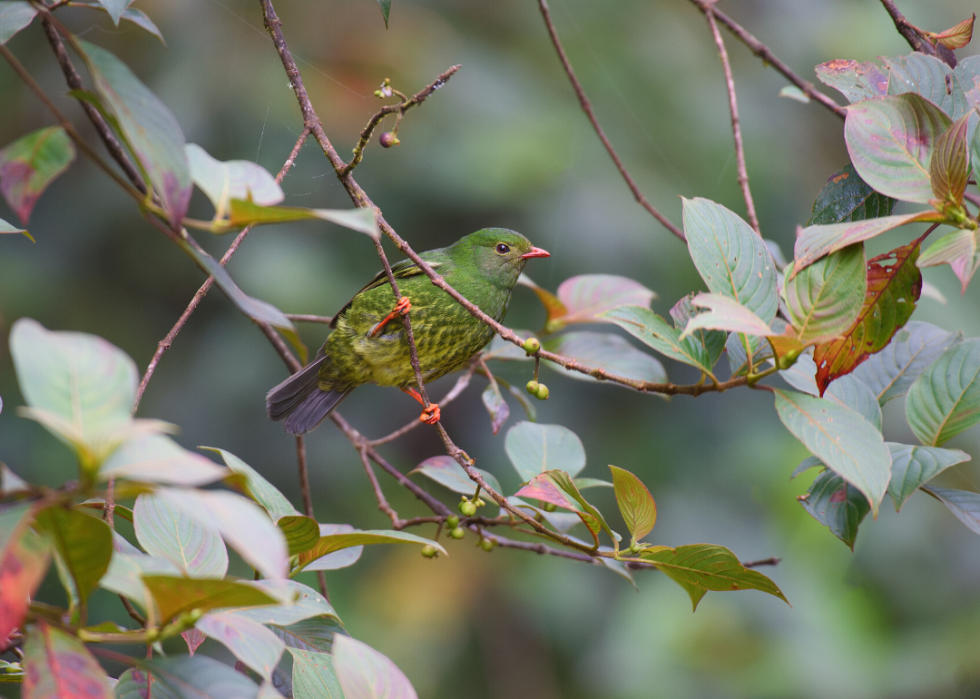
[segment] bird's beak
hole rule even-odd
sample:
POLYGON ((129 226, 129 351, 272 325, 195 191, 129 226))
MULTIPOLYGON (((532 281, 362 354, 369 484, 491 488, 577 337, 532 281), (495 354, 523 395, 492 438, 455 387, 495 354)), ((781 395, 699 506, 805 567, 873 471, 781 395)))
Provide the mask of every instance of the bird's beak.
POLYGON ((543 249, 537 247, 533 247, 530 251, 520 256, 523 259, 543 257, 550 257, 550 253, 543 249))

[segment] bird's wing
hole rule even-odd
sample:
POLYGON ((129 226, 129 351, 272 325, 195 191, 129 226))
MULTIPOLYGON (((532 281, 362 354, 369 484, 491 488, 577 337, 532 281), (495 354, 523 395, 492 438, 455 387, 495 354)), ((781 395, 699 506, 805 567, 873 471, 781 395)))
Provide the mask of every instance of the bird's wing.
MULTIPOLYGON (((386 272, 381 271, 366 285, 354 295, 354 296, 333 318, 330 324, 330 328, 335 328, 338 320, 350 307, 357 296, 366 291, 389 283, 386 272)), ((405 259, 392 266, 392 273, 396 280, 423 274, 423 272, 411 259, 405 259)), ((444 263, 427 260, 425 260, 433 269, 437 269, 444 263)))

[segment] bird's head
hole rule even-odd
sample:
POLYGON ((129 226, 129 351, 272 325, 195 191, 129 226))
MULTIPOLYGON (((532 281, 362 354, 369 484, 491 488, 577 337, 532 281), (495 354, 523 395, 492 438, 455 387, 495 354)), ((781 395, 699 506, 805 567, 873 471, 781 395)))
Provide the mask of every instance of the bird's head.
POLYGON ((551 255, 546 251, 533 246, 529 240, 519 233, 506 229, 489 227, 463 237, 450 248, 450 255, 462 264, 472 265, 481 271, 482 275, 492 280, 502 287, 512 288, 516 282, 528 259, 536 257, 547 257, 551 255))

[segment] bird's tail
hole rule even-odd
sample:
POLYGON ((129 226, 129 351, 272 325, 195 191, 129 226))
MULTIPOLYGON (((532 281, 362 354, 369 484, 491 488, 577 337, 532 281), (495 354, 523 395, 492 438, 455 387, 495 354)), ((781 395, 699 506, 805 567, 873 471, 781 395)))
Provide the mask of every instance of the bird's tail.
POLYGON ((327 356, 320 356, 308 365, 269 391, 266 398, 267 413, 273 421, 285 421, 285 429, 288 434, 300 435, 310 431, 320 424, 340 403, 351 392, 352 388, 342 391, 324 390, 319 387, 319 368, 327 356))

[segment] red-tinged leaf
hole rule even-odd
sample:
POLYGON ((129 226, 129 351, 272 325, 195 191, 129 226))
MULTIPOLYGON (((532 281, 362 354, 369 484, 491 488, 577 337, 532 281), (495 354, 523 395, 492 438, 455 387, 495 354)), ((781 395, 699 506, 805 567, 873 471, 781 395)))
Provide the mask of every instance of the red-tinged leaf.
POLYGON ((578 512, 578 507, 551 479, 546 472, 536 476, 516 493, 516 497, 531 498, 573 511, 578 512))
POLYGON ((656 294, 635 280, 622 276, 602 274, 577 275, 566 280, 559 286, 555 295, 539 287, 526 277, 522 277, 522 283, 532 288, 549 315, 543 332, 552 333, 572 323, 586 323, 609 322, 599 316, 604 312, 621 305, 635 305, 647 308, 656 294))
POLYGON ((933 192, 939 200, 961 205, 966 188, 970 167, 967 143, 968 126, 972 111, 956 121, 936 139, 935 148, 930 163, 930 174, 933 192))
POLYGON ((861 310, 866 294, 866 261, 863 244, 859 243, 845 248, 820 259, 794 276, 784 280, 783 297, 785 308, 797 339, 806 344, 832 339, 842 334, 851 326, 861 310))
POLYGON ((977 267, 978 261, 976 236, 974 231, 966 230, 956 230, 944 236, 938 240, 925 251, 918 260, 917 265, 922 268, 944 264, 949 264, 961 283, 961 293, 964 293, 977 267))
POLYGON ((599 511, 584 499, 570 476, 563 470, 549 470, 536 476, 515 495, 522 497, 535 498, 572 511, 577 514, 589 530, 598 546, 599 542, 598 533, 604 530, 613 541, 618 541, 619 537, 610 528, 599 511))
POLYGON ((72 141, 62 127, 50 127, 35 131, 13 142, 0 151, 0 192, 25 225, 36 202, 47 186, 58 176, 65 171, 77 155, 72 141))
POLYGON ((29 601, 47 570, 49 559, 47 542, 28 528, 33 518, 32 508, 27 502, 3 507, 0 511, 0 650, 2 650, 10 633, 21 625, 25 617, 29 601))
POLYGON ((207 635, 195 627, 182 632, 181 635, 187 644, 189 656, 192 656, 207 637, 207 635))
POLYGON ((491 426, 493 434, 497 435, 500 429, 509 417, 510 411, 509 406, 503 397, 496 382, 490 382, 483 392, 481 397, 484 404, 491 417, 491 426))
POLYGON ((417 699, 417 694, 409 681, 398 667, 384 655, 363 643, 347 636, 337 635, 334 640, 333 653, 334 670, 347 699, 417 699))
POLYGON ((657 513, 654 499, 644 484, 633 474, 626 470, 610 465, 615 495, 621 513, 634 541, 641 539, 647 535, 654 527, 657 513))
POLYGON ((112 699, 113 694, 109 687, 104 670, 78 639, 43 622, 40 622, 29 630, 25 646, 25 678, 22 694, 23 699, 112 699))
POLYGON ((920 271, 915 263, 924 237, 868 261, 867 272, 867 291, 864 304, 856 320, 841 338, 815 346, 814 359, 817 366, 816 381, 821 396, 832 381, 851 372, 871 355, 884 349, 898 330, 908 322, 921 293, 922 280, 920 271))
POLYGON ((971 41, 976 15, 975 12, 971 17, 940 33, 930 37, 936 40, 947 48, 953 50, 965 47, 971 41))
POLYGON ((853 550, 858 528, 870 509, 867 499, 855 488, 844 481, 840 476, 829 470, 818 475, 806 494, 797 498, 805 510, 819 522, 830 529, 830 531, 853 550))
POLYGON ((821 82, 839 91, 851 102, 856 102, 870 98, 887 95, 889 78, 888 74, 873 62, 859 63, 853 60, 836 59, 815 67, 816 75, 821 82))

